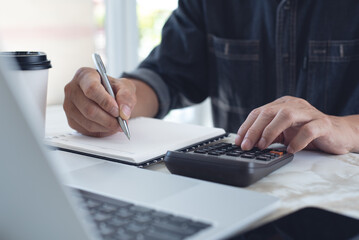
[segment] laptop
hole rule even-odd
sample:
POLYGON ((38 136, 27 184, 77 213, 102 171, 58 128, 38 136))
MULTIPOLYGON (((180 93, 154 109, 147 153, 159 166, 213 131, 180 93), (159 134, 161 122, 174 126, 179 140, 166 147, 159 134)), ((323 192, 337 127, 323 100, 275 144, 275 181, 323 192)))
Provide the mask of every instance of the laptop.
MULTIPOLYGON (((0 181, 1 200, 0 205, 0 239, 12 240, 85 239, 222 239, 241 231, 257 220, 275 210, 278 203, 277 198, 248 190, 164 173, 157 172, 117 163, 103 161, 64 173, 60 173, 53 163, 53 157, 45 147, 39 134, 42 130, 38 123, 41 118, 40 111, 36 108, 24 87, 15 85, 5 63, 0 63, 0 150, 1 154, 0 181)), ((69 161, 82 156, 67 154, 65 159, 69 161)))

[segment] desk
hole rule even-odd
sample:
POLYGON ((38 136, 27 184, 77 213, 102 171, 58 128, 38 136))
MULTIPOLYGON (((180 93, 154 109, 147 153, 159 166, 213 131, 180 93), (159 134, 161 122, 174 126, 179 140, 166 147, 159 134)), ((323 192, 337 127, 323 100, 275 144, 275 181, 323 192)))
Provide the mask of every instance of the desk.
MULTIPOLYGON (((256 183, 246 188, 247 189, 272 195, 277 197, 282 201, 277 211, 271 214, 261 221, 255 224, 260 224, 301 208, 307 206, 316 206, 357 218, 359 218, 359 154, 333 155, 318 152, 302 151, 296 154, 292 162, 283 167, 256 183)), ((46 121, 46 134, 53 134, 60 133, 71 130, 67 125, 66 117, 61 106, 52 106, 47 108, 46 121)), ((91 159, 75 163, 65 161, 57 165, 66 171, 89 165, 95 164, 104 160, 91 159)), ((150 170, 163 172, 169 174, 169 172, 163 163, 149 167, 150 170)))

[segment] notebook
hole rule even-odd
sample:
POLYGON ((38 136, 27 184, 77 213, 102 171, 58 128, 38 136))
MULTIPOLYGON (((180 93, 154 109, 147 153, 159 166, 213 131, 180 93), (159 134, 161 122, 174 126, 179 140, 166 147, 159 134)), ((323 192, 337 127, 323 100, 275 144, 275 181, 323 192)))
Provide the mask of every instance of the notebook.
POLYGON ((100 138, 85 136, 75 131, 46 137, 45 142, 46 144, 63 150, 102 158, 108 160, 143 166, 147 166, 162 161, 167 151, 179 150, 202 144, 219 138, 225 135, 225 131, 220 128, 213 128, 196 125, 176 123, 152 118, 140 117, 129 120, 128 124, 131 132, 131 140, 129 141, 123 133, 119 132, 111 136, 100 138))

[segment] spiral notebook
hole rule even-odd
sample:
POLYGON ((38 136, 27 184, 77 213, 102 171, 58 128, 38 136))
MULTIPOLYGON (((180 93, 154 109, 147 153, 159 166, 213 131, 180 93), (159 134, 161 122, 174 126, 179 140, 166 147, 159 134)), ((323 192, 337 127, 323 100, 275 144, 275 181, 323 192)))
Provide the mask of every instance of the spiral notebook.
POLYGON ((131 132, 131 140, 129 141, 124 134, 120 132, 108 137, 100 138, 88 137, 76 132, 75 131, 46 137, 45 144, 62 150, 101 158, 107 160, 114 161, 141 166, 147 166, 162 161, 167 151, 182 150, 190 147, 197 146, 222 137, 226 135, 224 130, 219 128, 213 128, 196 125, 176 123, 152 118, 138 117, 140 118, 131 119, 128 124, 131 132))

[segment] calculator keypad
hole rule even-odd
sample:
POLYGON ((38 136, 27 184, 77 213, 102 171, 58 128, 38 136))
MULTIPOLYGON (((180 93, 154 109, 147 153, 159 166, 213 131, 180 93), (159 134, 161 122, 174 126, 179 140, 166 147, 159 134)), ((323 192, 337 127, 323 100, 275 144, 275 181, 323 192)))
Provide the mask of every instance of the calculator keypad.
POLYGON ((251 159, 261 161, 265 161, 265 162, 282 157, 287 152, 282 149, 271 149, 269 148, 262 150, 258 148, 254 148, 248 151, 244 151, 238 146, 234 144, 221 142, 222 143, 212 144, 206 145, 193 150, 193 153, 197 154, 206 155, 206 154, 214 156, 222 156, 237 157, 246 159, 250 160, 251 159))

